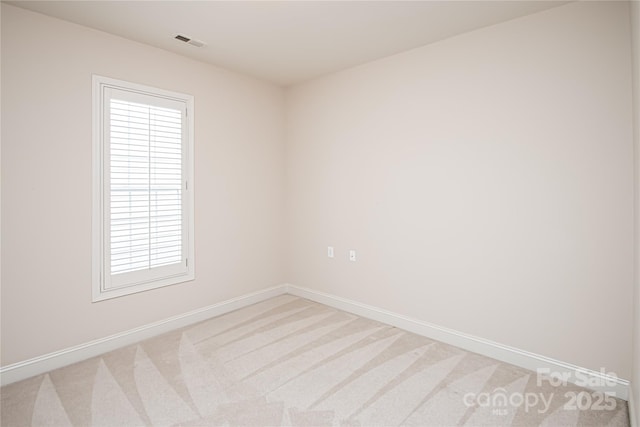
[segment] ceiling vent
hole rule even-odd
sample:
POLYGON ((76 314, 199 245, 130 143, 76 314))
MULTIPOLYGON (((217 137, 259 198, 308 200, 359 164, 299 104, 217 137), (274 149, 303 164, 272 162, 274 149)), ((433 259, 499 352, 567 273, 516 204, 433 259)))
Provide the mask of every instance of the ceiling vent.
POLYGON ((193 39, 190 37, 183 35, 179 34, 175 36, 175 39, 189 44, 198 47, 202 47, 206 44, 205 43, 199 40, 193 39))

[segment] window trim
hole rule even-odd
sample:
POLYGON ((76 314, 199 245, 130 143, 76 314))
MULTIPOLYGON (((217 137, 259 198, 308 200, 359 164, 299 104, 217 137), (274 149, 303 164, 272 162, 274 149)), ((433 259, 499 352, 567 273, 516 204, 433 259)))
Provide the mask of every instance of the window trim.
POLYGON ((92 75, 92 82, 92 277, 92 302, 96 302, 122 296, 194 280, 195 276, 194 211, 194 96, 188 95, 97 75, 92 75), (106 234, 107 226, 105 222, 105 178, 104 155, 108 141, 104 141, 105 129, 105 92, 106 88, 111 88, 184 103, 186 108, 186 145, 184 154, 185 180, 183 194, 186 210, 185 220, 187 224, 185 228, 187 235, 182 237, 186 239, 186 271, 179 274, 170 274, 159 279, 143 280, 131 285, 107 288, 105 278, 111 268, 106 265, 106 251, 109 238, 106 234))

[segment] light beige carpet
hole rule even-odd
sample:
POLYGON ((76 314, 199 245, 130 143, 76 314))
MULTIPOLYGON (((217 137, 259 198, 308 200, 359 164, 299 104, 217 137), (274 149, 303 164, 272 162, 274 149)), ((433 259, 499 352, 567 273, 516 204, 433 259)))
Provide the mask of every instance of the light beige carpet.
MULTIPOLYGON (((554 388, 544 381, 538 386, 536 373, 475 354, 380 323, 362 318, 293 296, 284 295, 246 308, 2 388, 1 426, 136 426, 141 425, 164 426, 307 426, 451 426, 464 425, 629 426, 626 403, 621 400, 606 401, 595 393, 575 386, 554 388), (583 392, 594 402, 585 410, 574 409, 571 396, 583 392)), ((585 406, 587 396, 583 394, 581 404, 585 406)))

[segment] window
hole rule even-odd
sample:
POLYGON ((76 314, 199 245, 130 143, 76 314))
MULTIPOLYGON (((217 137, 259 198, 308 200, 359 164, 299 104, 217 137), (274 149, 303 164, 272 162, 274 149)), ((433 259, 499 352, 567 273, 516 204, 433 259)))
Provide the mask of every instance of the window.
POLYGON ((93 80, 93 169, 93 302, 187 281, 194 279, 193 241, 193 97, 94 75, 93 80))

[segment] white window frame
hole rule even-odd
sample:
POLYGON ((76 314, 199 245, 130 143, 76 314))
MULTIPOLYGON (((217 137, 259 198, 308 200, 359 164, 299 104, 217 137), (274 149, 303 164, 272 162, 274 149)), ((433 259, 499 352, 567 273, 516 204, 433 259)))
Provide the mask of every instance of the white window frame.
POLYGON ((93 75, 93 139, 92 143, 93 165, 92 238, 92 301, 95 302, 194 280, 195 276, 194 240, 194 129, 193 96, 101 76, 93 75), (106 115, 108 110, 107 103, 110 99, 108 93, 113 89, 129 92, 134 96, 140 96, 147 99, 154 98, 154 105, 161 105, 168 102, 184 104, 183 116, 182 161, 184 180, 182 194, 183 211, 182 224, 182 233, 183 263, 118 274, 116 279, 112 281, 110 259, 109 187, 109 167, 107 129, 109 119, 106 115))

